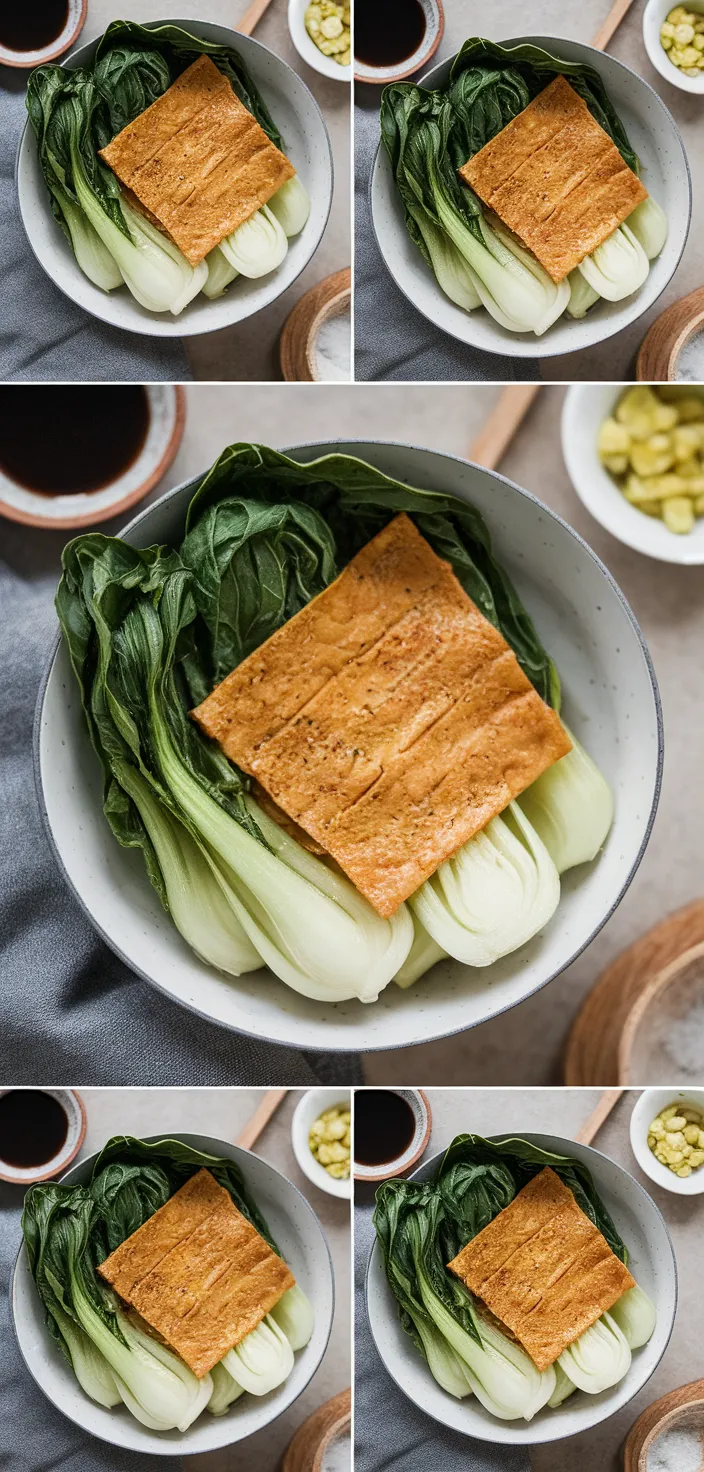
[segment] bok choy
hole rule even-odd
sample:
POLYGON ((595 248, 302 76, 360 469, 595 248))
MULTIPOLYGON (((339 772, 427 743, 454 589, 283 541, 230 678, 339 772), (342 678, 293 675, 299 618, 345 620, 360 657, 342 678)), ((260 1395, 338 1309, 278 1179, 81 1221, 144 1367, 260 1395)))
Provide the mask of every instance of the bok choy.
POLYGON ((48 1330, 71 1365, 84 1393, 108 1409, 123 1403, 139 1422, 153 1430, 187 1429, 206 1406, 217 1416, 248 1390, 260 1396, 281 1382, 293 1367, 293 1342, 298 1349, 308 1340, 313 1327, 311 1306, 298 1285, 282 1297, 284 1329, 270 1315, 209 1373, 197 1378, 177 1353, 147 1331, 130 1310, 126 1312, 114 1292, 97 1271, 98 1265, 157 1211, 195 1173, 205 1167, 228 1192, 240 1212, 276 1251, 268 1226, 248 1192, 238 1166, 230 1160, 213 1157, 172 1139, 148 1143, 127 1137, 116 1137, 108 1143, 94 1163, 90 1181, 77 1185, 39 1184, 28 1189, 21 1225, 30 1268, 46 1314, 48 1330), (241 1363, 242 1375, 234 1379, 228 1364, 231 1357, 241 1363))

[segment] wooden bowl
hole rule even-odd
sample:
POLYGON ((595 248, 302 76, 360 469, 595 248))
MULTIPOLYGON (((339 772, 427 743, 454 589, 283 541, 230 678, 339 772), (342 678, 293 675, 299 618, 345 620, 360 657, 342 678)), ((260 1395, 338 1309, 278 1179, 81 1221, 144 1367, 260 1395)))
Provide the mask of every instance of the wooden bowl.
POLYGON ((346 1389, 317 1409, 296 1432, 284 1455, 281 1472, 321 1472, 326 1451, 337 1437, 351 1430, 351 1389, 346 1389))
POLYGON ((284 380, 292 382, 318 382, 315 363, 315 344, 320 327, 325 320, 349 308, 351 301, 351 271, 349 267, 332 274, 312 288, 301 297, 287 319, 282 330, 280 342, 280 362, 284 380))
POLYGON ((666 1429, 676 1427, 692 1427, 702 1431, 704 1462, 704 1380, 697 1380, 670 1392, 645 1409, 631 1428, 623 1448, 623 1462, 624 1472, 647 1472, 647 1459, 649 1451, 666 1429))
POLYGON ((671 1058, 663 1068, 662 1080, 653 1075, 653 1057, 657 1042, 657 1030, 664 1021, 682 1015, 685 996, 700 987, 704 996, 704 899, 687 905, 655 926, 612 962, 587 997, 571 1029, 564 1054, 564 1083, 577 1087, 671 1083, 693 1082, 675 1075, 671 1058))
POLYGON ((677 382, 677 361, 683 348, 704 325, 704 286, 675 302, 654 321, 644 339, 638 354, 636 374, 639 382, 677 382))

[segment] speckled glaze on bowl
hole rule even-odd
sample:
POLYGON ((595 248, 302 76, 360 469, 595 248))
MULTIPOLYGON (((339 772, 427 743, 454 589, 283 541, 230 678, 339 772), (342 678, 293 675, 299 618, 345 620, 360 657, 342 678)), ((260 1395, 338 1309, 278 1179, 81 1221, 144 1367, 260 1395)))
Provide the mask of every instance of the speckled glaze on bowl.
MULTIPOLYGON (((470 501, 487 519, 498 560, 507 568, 561 674, 564 718, 606 774, 616 796, 614 824, 599 859, 564 874, 559 907, 547 928, 516 953, 488 968, 472 969, 447 958, 406 991, 390 983, 376 1003, 311 1003, 264 971, 226 979, 200 961, 181 938, 147 880, 141 855, 116 843, 102 812, 102 773, 91 747, 66 651, 57 638, 38 699, 34 756, 40 805, 62 874, 99 933, 135 972, 188 1009, 236 1031, 308 1050, 359 1051, 398 1048, 463 1031, 518 1004, 560 973, 587 946, 617 906, 638 867, 651 830, 660 788, 662 730, 658 691, 648 652, 634 616, 606 568, 573 530, 535 498, 501 476, 447 454, 404 445, 355 441, 295 446, 288 452, 304 464, 334 450, 358 456, 396 479, 470 501)), ((173 490, 138 515, 122 533, 133 546, 180 543, 186 509, 201 476, 173 490)))
MULTIPOLYGON (((629 1265, 636 1280, 655 1303, 658 1319, 650 1342, 634 1353, 629 1372, 619 1384, 595 1396, 578 1392, 555 1410, 542 1409, 531 1422, 501 1421, 490 1415, 474 1396, 460 1402, 442 1390, 399 1322, 397 1305, 388 1284, 378 1246, 375 1242, 368 1261, 366 1280, 366 1306, 372 1335, 382 1363, 399 1388, 434 1420, 458 1432, 483 1441, 512 1445, 535 1445, 559 1440, 586 1430, 602 1422, 626 1405, 647 1383, 665 1353, 673 1327, 677 1303, 677 1265, 668 1229, 658 1208, 640 1184, 620 1165, 592 1148, 558 1136, 522 1132, 518 1120, 515 1133, 546 1151, 567 1155, 587 1166, 629 1252, 629 1265)), ((443 1157, 443 1151, 425 1161, 410 1179, 424 1181, 434 1175, 443 1157)), ((471 1129, 471 1120, 457 1120, 457 1132, 471 1129)), ((494 1139, 509 1138, 505 1132, 494 1139)))
POLYGON ((411 76, 431 60, 438 48, 444 32, 444 13, 442 0, 419 0, 425 19, 425 31, 422 39, 415 51, 401 61, 389 66, 372 66, 354 56, 354 80, 375 85, 384 86, 411 76))
MULTIPOLYGON (((46 1329, 44 1311, 32 1278, 24 1245, 20 1246, 11 1283, 11 1308, 16 1337, 24 1363, 42 1392, 68 1419, 101 1440, 137 1453, 176 1457, 217 1450, 245 1440, 278 1418, 301 1394, 317 1370, 327 1348, 334 1311, 334 1275, 326 1236, 310 1204, 292 1183, 268 1162, 236 1145, 207 1136, 179 1131, 169 1136, 163 1133, 146 1139, 174 1138, 200 1151, 233 1160, 240 1167, 247 1186, 269 1224, 280 1251, 314 1307, 315 1323, 309 1344, 296 1353, 292 1373, 276 1390, 260 1398, 249 1394, 218 1418, 205 1411, 186 1432, 157 1432, 144 1427, 122 1406, 106 1409, 85 1395, 59 1348, 46 1329)), ((98 1151, 67 1171, 63 1183, 81 1183, 89 1178, 98 1151)))
MULTIPOLYGON (((393 1160, 387 1161, 380 1165, 369 1166, 354 1160, 354 1180, 370 1183, 380 1183, 385 1180, 409 1174, 417 1164, 429 1144, 432 1127, 432 1113, 426 1094, 421 1089, 394 1088, 387 1091, 397 1094, 407 1103, 413 1114, 414 1120, 414 1132, 411 1140, 405 1151, 393 1160)), ((355 1090, 355 1100, 363 1090, 355 1090)))
MULTIPOLYGON (((53 1179, 67 1169, 78 1153, 84 1140, 86 1129, 86 1113, 81 1097, 74 1089, 42 1088, 40 1092, 47 1094, 59 1103, 67 1116, 67 1132, 65 1141, 54 1157, 38 1166, 18 1167, 0 1159, 0 1179, 15 1185, 27 1185, 53 1179)), ((0 1097, 10 1092, 21 1092, 13 1089, 0 1089, 0 1097)))
MULTIPOLYGON (((44 47, 29 51, 17 51, 0 44, 0 65, 18 69, 31 70, 38 66, 55 61, 73 46, 84 27, 87 11, 87 0, 68 0, 68 7, 66 23, 57 37, 44 47)), ((32 5, 33 0, 3 0, 4 4, 32 5)))
POLYGON ((0 515, 29 526, 47 529, 72 529, 94 525, 123 513, 143 499, 165 474, 178 452, 185 427, 185 393, 182 386, 166 384, 143 384, 149 403, 149 420, 145 442, 135 459, 114 481, 94 491, 52 496, 35 492, 13 480, 0 467, 0 515))
MULTIPOLYGON (((681 135, 669 111, 651 86, 623 63, 582 43, 555 37, 525 36, 505 41, 507 46, 531 43, 567 61, 582 61, 597 69, 640 159, 643 182, 668 215, 669 237, 659 257, 651 263, 649 276, 640 291, 620 302, 599 301, 581 322, 562 316, 541 338, 532 333, 516 334, 503 328, 481 308, 468 313, 455 305, 441 291, 429 266, 409 237, 404 222, 402 202, 396 188, 386 150, 380 142, 371 174, 370 194, 373 225, 379 250, 395 283, 417 310, 449 335, 481 349, 511 357, 545 358, 589 347, 622 331, 646 312, 660 296, 675 273, 685 247, 691 218, 692 202, 689 167, 681 135)), ((433 67, 419 80, 426 87, 445 86, 454 57, 433 67)))
MULTIPOLYGON (((107 294, 87 279, 78 267, 69 244, 51 214, 47 190, 40 169, 34 135, 27 122, 19 146, 16 175, 20 213, 30 247, 46 273, 66 296, 93 316, 123 330, 154 337, 180 338, 213 332, 249 318, 277 299, 290 287, 310 261, 325 231, 332 201, 333 165, 329 136, 320 108, 304 82, 290 66, 259 42, 232 29, 199 19, 166 19, 144 23, 150 29, 169 22, 198 37, 231 46, 241 54, 284 136, 286 151, 311 197, 310 215, 301 233, 290 240, 287 255, 278 270, 258 279, 239 278, 225 294, 212 302, 201 293, 176 318, 170 313, 156 314, 144 309, 124 287, 107 294)), ((98 38, 74 52, 65 64, 70 69, 92 61, 98 38)))

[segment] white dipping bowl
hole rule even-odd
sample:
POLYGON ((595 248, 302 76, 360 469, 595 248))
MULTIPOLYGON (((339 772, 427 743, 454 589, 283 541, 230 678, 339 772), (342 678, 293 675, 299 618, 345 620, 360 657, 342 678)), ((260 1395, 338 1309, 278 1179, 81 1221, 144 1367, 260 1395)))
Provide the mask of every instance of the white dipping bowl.
POLYGON ((672 1104, 694 1107, 704 1111, 704 1089, 651 1088, 643 1091, 637 1099, 631 1115, 630 1128, 631 1146, 639 1167, 655 1184, 675 1194, 685 1196, 695 1196, 704 1192, 704 1166, 693 1171, 691 1176, 682 1178, 658 1161, 648 1145, 647 1137, 650 1125, 662 1109, 672 1104))
MULTIPOLYGON (((148 30, 170 22, 196 37, 233 47, 241 55, 284 138, 284 147, 312 201, 309 217, 301 233, 290 240, 287 255, 278 270, 258 279, 238 278, 221 298, 211 301, 201 293, 177 316, 153 313, 142 307, 125 287, 106 294, 80 271, 70 246, 51 213, 47 188, 40 168, 35 137, 28 121, 21 138, 17 162, 17 185, 20 213, 30 246, 40 264, 61 292, 96 318, 125 330, 153 337, 180 338, 214 332, 251 317, 282 295, 304 270, 318 246, 327 224, 333 193, 333 163, 328 131, 318 104, 301 78, 281 59, 255 39, 202 19, 146 21, 148 30)), ((99 38, 73 52, 65 64, 68 69, 91 63, 99 38)))
MULTIPOLYGON (((563 456, 576 493, 595 520, 621 542, 639 552, 662 561, 687 565, 704 564, 704 518, 697 518, 694 528, 686 535, 673 534, 659 518, 649 516, 627 501, 616 480, 600 462, 597 449, 597 437, 603 420, 614 413, 617 404, 629 385, 599 384, 572 384, 568 390, 563 406, 561 430, 563 456)), ((678 385, 682 394, 704 396, 704 390, 700 385, 678 385)))
MULTIPOLYGON (((599 301, 580 322, 563 316, 539 338, 532 333, 517 334, 504 329, 481 307, 468 314, 447 298, 405 228, 402 205, 385 148, 379 143, 371 178, 372 217, 379 250, 397 286, 423 315, 451 336, 470 345, 511 358, 546 358, 590 347, 622 331, 651 308, 674 275, 686 243, 691 215, 691 182, 684 144, 671 114, 649 84, 621 62, 582 43, 559 38, 526 36, 505 41, 507 46, 531 43, 566 61, 587 62, 598 71, 639 158, 643 183, 668 216, 669 236, 659 257, 651 262, 649 276, 640 291, 620 302, 599 301)), ((454 57, 434 66, 420 81, 431 89, 446 85, 454 57)))
POLYGON ((312 1153, 309 1146, 309 1132, 312 1125, 324 1111, 336 1106, 351 1109, 351 1095, 349 1089, 334 1088, 316 1088, 306 1091, 299 1100, 292 1119, 291 1128, 292 1147, 299 1166, 308 1179, 319 1189, 340 1199, 351 1199, 351 1182, 352 1160, 350 1153, 350 1177, 340 1180, 332 1178, 312 1153))
MULTIPOLYGON (((648 0, 644 11, 642 24, 644 44, 651 63, 665 80, 680 90, 697 95, 704 95, 704 72, 700 78, 689 78, 669 58, 660 41, 660 28, 670 11, 675 8, 676 0, 648 0)), ((685 8, 700 15, 704 15, 704 0, 685 0, 685 8)))
MULTIPOLYGON (((243 1441, 277 1419, 301 1395, 323 1359, 331 1330, 334 1306, 334 1277, 327 1240, 314 1211, 295 1186, 266 1161, 228 1142, 202 1135, 181 1132, 147 1137, 151 1141, 173 1138, 200 1151, 233 1160, 240 1167, 246 1185, 268 1223, 276 1244, 313 1306, 315 1322, 311 1341, 295 1354, 293 1371, 279 1388, 264 1397, 244 1396, 218 1418, 204 1411, 187 1431, 154 1432, 140 1424, 123 1405, 108 1410, 91 1400, 81 1388, 65 1358, 46 1328, 44 1310, 31 1274, 24 1244, 19 1249, 11 1285, 11 1304, 15 1332, 22 1357, 34 1380, 53 1405, 83 1430, 108 1443, 136 1452, 174 1457, 209 1452, 243 1441)), ((94 1153, 65 1173, 62 1182, 74 1184, 88 1180, 99 1151, 94 1153)))
MULTIPOLYGON (((665 1223, 655 1203, 625 1169, 598 1151, 565 1138, 519 1131, 520 1136, 545 1150, 569 1156, 588 1166, 598 1190, 629 1252, 629 1266, 635 1279, 654 1302, 658 1317, 651 1341, 635 1352, 627 1375, 617 1385, 595 1396, 578 1391, 555 1410, 542 1409, 532 1421, 501 1421, 490 1414, 473 1395, 461 1402, 442 1390, 399 1322, 397 1303, 390 1290, 377 1242, 372 1247, 366 1274, 366 1307, 372 1335, 382 1363, 397 1386, 435 1421, 475 1439, 506 1445, 533 1445, 557 1441, 590 1429, 625 1407, 650 1379, 666 1350, 673 1327, 677 1302, 677 1267, 672 1243, 665 1223)), ((445 1153, 441 1152, 426 1161, 410 1178, 424 1181, 434 1175, 445 1153)), ((506 1139, 506 1134, 491 1138, 506 1139)))
MULTIPOLYGON (((661 762, 661 717, 657 687, 648 652, 631 610, 604 565, 570 527, 532 496, 497 474, 446 454, 402 445, 360 441, 296 446, 288 452, 304 464, 334 450, 358 456, 395 478, 472 502, 487 519, 498 560, 506 567, 556 662, 563 682, 565 720, 603 770, 615 794, 615 821, 599 859, 564 875, 560 905, 544 932, 490 968, 474 969, 446 959, 408 990, 389 984, 375 1004, 311 1002, 263 971, 227 980, 199 960, 180 936, 147 879, 141 853, 119 846, 102 813, 102 770, 92 750, 66 648, 57 639, 39 695, 35 731, 35 760, 40 804, 63 875, 99 933, 132 970, 185 1007, 233 1030, 307 1050, 360 1051, 400 1048, 465 1030, 516 1005, 560 973, 588 944, 615 909, 635 873, 648 840, 659 793, 661 762)), ((162 542, 178 546, 197 479, 176 488, 134 518, 122 534, 129 543, 143 547, 162 542)))
POLYGON ((299 55, 312 69, 331 79, 350 83, 352 76, 352 63, 344 66, 321 52, 306 30, 304 15, 310 0, 288 0, 288 21, 291 38, 299 55))

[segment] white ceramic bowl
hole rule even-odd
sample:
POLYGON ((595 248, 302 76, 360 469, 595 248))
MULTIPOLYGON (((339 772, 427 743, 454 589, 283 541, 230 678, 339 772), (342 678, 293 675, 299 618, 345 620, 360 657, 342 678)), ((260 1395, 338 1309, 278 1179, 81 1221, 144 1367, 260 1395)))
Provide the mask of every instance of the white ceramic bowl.
POLYGON ((185 424, 185 393, 182 385, 156 384, 143 385, 149 401, 149 420, 144 444, 130 465, 109 484, 95 491, 56 495, 41 494, 18 483, 0 468, 0 515, 29 526, 55 530, 91 526, 125 512, 148 494, 165 474, 178 452, 185 424))
MULTIPOLYGON (((629 1265, 636 1280, 655 1303, 658 1320, 650 1342, 634 1353, 630 1369, 622 1382, 595 1397, 578 1391, 556 1410, 542 1409, 531 1422, 499 1421, 483 1408, 474 1395, 460 1402, 442 1390, 430 1373, 426 1364, 400 1325, 397 1305, 387 1281, 378 1244, 374 1244, 369 1258, 366 1280, 366 1305, 372 1335, 382 1362, 397 1386, 433 1419, 454 1430, 483 1441, 515 1445, 532 1445, 556 1441, 590 1429, 619 1411, 644 1387, 662 1358, 671 1336, 677 1302, 677 1271, 674 1251, 665 1222, 651 1198, 625 1169, 594 1149, 557 1136, 519 1132, 520 1136, 544 1149, 567 1155, 584 1163, 591 1171, 595 1184, 629 1251, 629 1265)), ((436 1173, 444 1151, 427 1160, 410 1178, 423 1181, 436 1173)))
MULTIPOLYGON (((69 244, 51 214, 46 186, 40 169, 34 135, 27 122, 20 144, 17 163, 17 186, 20 212, 31 249, 46 272, 64 294, 92 315, 118 328, 155 337, 180 338, 217 331, 253 316, 284 293, 307 266, 323 236, 331 206, 333 186, 332 153, 326 125, 317 103, 303 81, 286 63, 260 43, 229 28, 201 20, 172 20, 195 37, 231 46, 240 53, 280 129, 286 151, 311 197, 310 215, 301 233, 290 241, 286 258, 277 270, 257 280, 238 279, 221 298, 211 301, 200 293, 178 317, 149 312, 124 288, 107 294, 90 282, 79 269, 69 244)), ((92 61, 98 40, 76 50, 64 64, 72 69, 92 61)), ((145 22, 150 29, 166 22, 145 22)))
MULTIPOLYGON (((292 1119, 291 1132, 292 1145, 297 1162, 303 1172, 316 1187, 330 1195, 343 1199, 351 1199, 351 1178, 339 1180, 332 1177, 312 1154, 308 1143, 310 1127, 323 1112, 335 1106, 351 1108, 351 1096, 349 1090, 334 1088, 316 1088, 306 1091, 299 1100, 292 1119)), ((353 1165, 350 1159, 350 1172, 353 1165)))
MULTIPOLYGON (((669 58, 660 41, 660 29, 668 14, 675 6, 678 0, 648 0, 643 15, 643 39, 649 59, 655 68, 665 80, 680 90, 697 95, 704 95, 704 74, 698 78, 689 78, 669 58)), ((704 0, 685 0, 685 9, 704 15, 704 0)))
MULTIPOLYGON (((682 536, 671 532, 659 518, 648 516, 626 500, 616 481, 600 462, 597 450, 597 438, 601 424, 613 411, 626 390, 624 384, 572 384, 568 390, 563 407, 561 432, 563 456, 575 491, 592 516, 617 539, 637 551, 662 561, 690 565, 704 564, 704 518, 698 518, 691 533, 682 536)), ((700 385, 681 385, 681 393, 704 395, 700 385)))
POLYGON ((313 41, 306 30, 304 18, 309 0, 288 0, 288 21, 291 38, 298 53, 311 68, 328 78, 349 83, 352 76, 352 64, 344 66, 322 53, 313 41))
MULTIPOLYGON (((385 149, 380 142, 371 176, 371 204, 373 223, 379 250, 397 286, 423 315, 451 336, 478 348, 510 357, 545 358, 582 349, 604 341, 634 322, 653 305, 673 277, 686 243, 691 215, 691 185, 687 158, 681 136, 670 113, 649 84, 622 63, 588 45, 560 38, 523 36, 506 42, 507 46, 530 42, 565 60, 586 62, 597 68, 640 160, 643 182, 668 215, 669 235, 661 255, 653 261, 645 285, 635 294, 620 302, 599 301, 581 322, 562 317, 542 336, 511 333, 495 322, 483 308, 467 313, 450 301, 440 289, 431 270, 408 235, 403 218, 403 209, 385 149)), ((420 82, 434 88, 446 84, 454 57, 428 71, 420 82)))
MULTIPOLYGON (((154 1432, 141 1425, 123 1406, 108 1410, 87 1398, 45 1325, 44 1311, 32 1278, 24 1245, 20 1246, 10 1290, 14 1328, 23 1360, 40 1389, 61 1412, 87 1432, 108 1443, 140 1453, 174 1456, 208 1452, 243 1441, 279 1417, 302 1394, 325 1354, 333 1319, 334 1301, 333 1269, 325 1235, 311 1207, 295 1186, 263 1159, 230 1143, 203 1135, 178 1132, 171 1136, 201 1151, 232 1159, 240 1166, 247 1186, 266 1219, 282 1255, 313 1305, 315 1320, 312 1338, 304 1349, 296 1353, 293 1371, 283 1384, 264 1398, 248 1395, 233 1405, 223 1417, 213 1417, 206 1410, 186 1432, 154 1432)), ((62 1178, 65 1183, 77 1183, 88 1179, 98 1151, 75 1166, 62 1178)), ((162 1134, 147 1138, 154 1140, 167 1138, 162 1134)))
POLYGON ((378 86, 384 86, 410 77, 428 64, 438 49, 444 33, 444 12, 441 0, 418 0, 424 14, 425 28, 420 42, 415 50, 400 60, 386 65, 375 65, 364 62, 358 56, 354 57, 354 80, 378 86))
MULTIPOLYGON (((0 42, 0 65, 27 70, 56 61, 62 55, 74 44, 84 25, 87 12, 87 0, 68 0, 66 20, 61 32, 51 42, 40 48, 30 51, 15 51, 0 42)), ((6 6, 16 2, 18 9, 22 0, 5 0, 6 6)))
POLYGON ((704 1089, 651 1088, 643 1091, 637 1099, 631 1115, 630 1128, 631 1147, 640 1168, 655 1184, 672 1193, 684 1196, 695 1196, 704 1192, 704 1167, 697 1169, 688 1178, 679 1178, 675 1173, 658 1161, 648 1145, 647 1137, 650 1124, 665 1107, 676 1103, 704 1110, 704 1089))
MULTIPOLYGON (((449 455, 407 446, 361 441, 308 445, 288 451, 304 463, 332 450, 355 454, 396 478, 470 501, 487 517, 498 559, 509 571, 560 671, 563 683, 565 719, 607 775, 617 798, 614 825, 599 860, 564 875, 560 906, 544 933, 491 968, 475 970, 446 959, 407 991, 390 984, 375 1005, 311 1003, 263 971, 228 980, 198 960, 179 935, 147 880, 141 855, 118 845, 102 814, 102 773, 90 745, 76 685, 63 644, 54 648, 38 700, 35 734, 35 759, 40 803, 63 875, 97 930, 134 971, 186 1007, 234 1030, 304 1049, 342 1051, 399 1048, 467 1029, 517 1004, 561 972, 591 940, 616 907, 637 869, 649 835, 659 792, 661 759, 661 720, 656 681, 636 620, 607 570, 575 532, 536 499, 501 476, 449 455)), ((178 544, 197 478, 175 489, 137 516, 122 533, 133 545, 178 544)))
MULTIPOLYGON (((15 1166, 0 1158, 0 1179, 16 1185, 25 1185, 53 1179, 65 1171, 78 1153, 84 1140, 86 1129, 86 1117, 85 1108, 79 1095, 75 1090, 59 1088, 42 1088, 40 1092, 47 1094, 60 1104, 67 1117, 67 1133, 63 1144, 55 1156, 39 1165, 24 1167, 15 1166)), ((25 1091, 18 1089, 0 1089, 0 1095, 25 1091)))
MULTIPOLYGON (((355 1180, 377 1185, 393 1177, 410 1175, 428 1146, 432 1128, 432 1113, 428 1099, 423 1090, 412 1088, 394 1088, 386 1091, 398 1094, 410 1108, 414 1121, 413 1135, 406 1149, 393 1160, 387 1160, 378 1165, 367 1165, 357 1159, 353 1160, 355 1180)), ((355 1093, 355 1111, 361 1094, 368 1091, 357 1089, 355 1093)))

